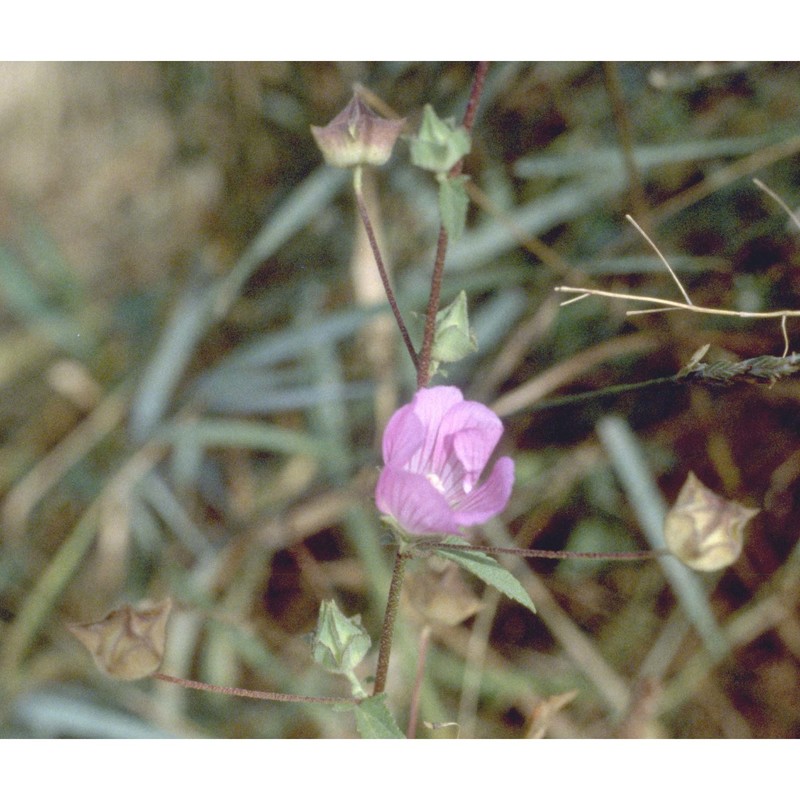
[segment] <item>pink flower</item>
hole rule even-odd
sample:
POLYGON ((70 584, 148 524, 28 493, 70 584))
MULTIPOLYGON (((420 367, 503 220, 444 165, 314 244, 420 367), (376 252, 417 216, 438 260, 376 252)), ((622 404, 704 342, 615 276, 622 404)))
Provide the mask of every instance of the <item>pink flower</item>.
POLYGON ((504 510, 510 496, 514 479, 514 463, 509 457, 498 458, 487 480, 478 485, 482 473, 503 431, 503 425, 495 413, 481 403, 464 400, 461 391, 454 387, 442 386, 418 391, 411 402, 397 410, 388 422, 383 439, 384 466, 376 488, 376 503, 379 510, 394 520, 404 532, 419 535, 446 534, 463 535, 459 528, 482 523, 504 510))

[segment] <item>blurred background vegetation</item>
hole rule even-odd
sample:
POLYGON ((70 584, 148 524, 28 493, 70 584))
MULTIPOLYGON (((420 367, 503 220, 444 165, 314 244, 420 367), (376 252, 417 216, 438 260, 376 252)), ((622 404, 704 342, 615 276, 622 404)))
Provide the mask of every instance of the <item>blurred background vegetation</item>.
MULTIPOLYGON (((308 694, 346 694, 346 682, 311 665, 308 641, 321 600, 332 597, 378 638, 392 555, 372 502, 382 427, 392 410, 411 396, 415 378, 390 319, 355 214, 347 176, 323 166, 308 129, 333 118, 360 82, 414 129, 427 102, 442 116, 462 117, 474 65, 453 63, 31 64, 0 64, 0 728, 4 736, 350 737, 356 734, 351 715, 320 708, 214 696, 152 681, 118 684, 99 674, 64 623, 95 620, 120 603, 171 596, 175 600, 164 671, 213 683, 308 694)), ((409 578, 389 678, 389 701, 404 728, 421 642, 430 640, 419 735, 427 737, 797 737, 800 733, 798 530, 800 526, 800 389, 791 377, 771 387, 665 387, 544 410, 535 405, 557 396, 675 373, 706 342, 716 357, 745 358, 784 350, 779 324, 674 313, 626 318, 624 304, 593 298, 561 309, 552 287, 566 283, 681 299, 663 266, 623 217, 629 212, 653 235, 697 304, 740 310, 800 308, 799 234, 775 202, 751 182, 757 176, 793 206, 800 186, 800 65, 780 63, 582 63, 492 64, 465 169, 474 182, 467 233, 449 249, 443 301, 466 288, 481 350, 451 369, 447 381, 496 408, 507 424, 503 450, 517 459, 517 487, 505 515, 477 533, 492 544, 597 550, 640 549, 691 470, 719 494, 763 510, 750 525, 742 559, 722 574, 693 577, 689 588, 658 563, 505 562, 523 582, 540 610, 535 617, 476 583, 420 564, 409 578)), ((391 162, 367 182, 403 310, 419 332, 438 225, 435 181, 409 166, 402 140, 391 162)))

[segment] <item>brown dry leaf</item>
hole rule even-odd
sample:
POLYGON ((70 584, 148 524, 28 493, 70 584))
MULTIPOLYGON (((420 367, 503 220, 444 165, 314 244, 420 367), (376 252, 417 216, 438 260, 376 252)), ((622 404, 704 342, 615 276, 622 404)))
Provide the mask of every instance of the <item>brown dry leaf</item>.
POLYGON ((673 506, 665 517, 664 534, 668 549, 689 567, 701 571, 712 571, 725 568, 735 561, 741 553, 745 526, 759 511, 721 497, 703 485, 695 475, 690 472, 673 506))
POLYGON ((111 677, 121 680, 137 680, 151 675, 159 669, 165 652, 167 623, 172 604, 171 598, 167 598, 158 604, 144 604, 138 608, 127 605, 111 612, 103 619, 97 622, 84 624, 69 624, 68 628, 89 651, 100 669, 111 677))

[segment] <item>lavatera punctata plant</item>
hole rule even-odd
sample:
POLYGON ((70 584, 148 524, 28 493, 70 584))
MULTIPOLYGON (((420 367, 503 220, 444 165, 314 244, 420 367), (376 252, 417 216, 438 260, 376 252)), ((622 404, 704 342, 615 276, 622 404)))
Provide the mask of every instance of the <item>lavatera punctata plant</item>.
POLYGON ((500 513, 508 503, 514 480, 514 462, 508 457, 498 458, 486 479, 481 482, 481 478, 503 431, 502 423, 495 413, 481 403, 465 400, 460 390, 450 385, 418 390, 411 402, 397 410, 390 419, 384 433, 382 445, 384 464, 376 488, 376 504, 387 522, 403 537, 463 535, 462 527, 481 524, 500 513))

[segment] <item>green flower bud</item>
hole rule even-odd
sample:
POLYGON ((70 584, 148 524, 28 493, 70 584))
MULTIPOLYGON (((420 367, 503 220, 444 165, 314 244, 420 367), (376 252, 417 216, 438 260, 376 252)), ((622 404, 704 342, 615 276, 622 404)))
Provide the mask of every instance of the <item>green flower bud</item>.
POLYGON ((450 363, 458 361, 477 350, 477 340, 469 325, 466 293, 462 290, 452 303, 438 312, 436 320, 436 327, 432 349, 432 359, 438 363, 450 363))
POLYGON ((334 600, 321 602, 317 626, 312 638, 313 655, 314 661, 330 673, 349 675, 363 659, 372 644, 369 635, 361 624, 360 615, 348 618, 339 610, 334 600))
POLYGON ((423 119, 419 132, 411 141, 411 159, 415 166, 437 173, 446 173, 471 150, 471 142, 469 134, 463 126, 457 126, 450 120, 441 120, 430 105, 425 105, 423 119))
POLYGON ((404 126, 406 119, 394 120, 387 120, 373 112, 364 102, 357 93, 346 106, 328 125, 323 127, 311 126, 311 131, 327 163, 334 167, 347 168, 363 165, 381 165, 387 162, 391 155, 394 145, 404 126))

